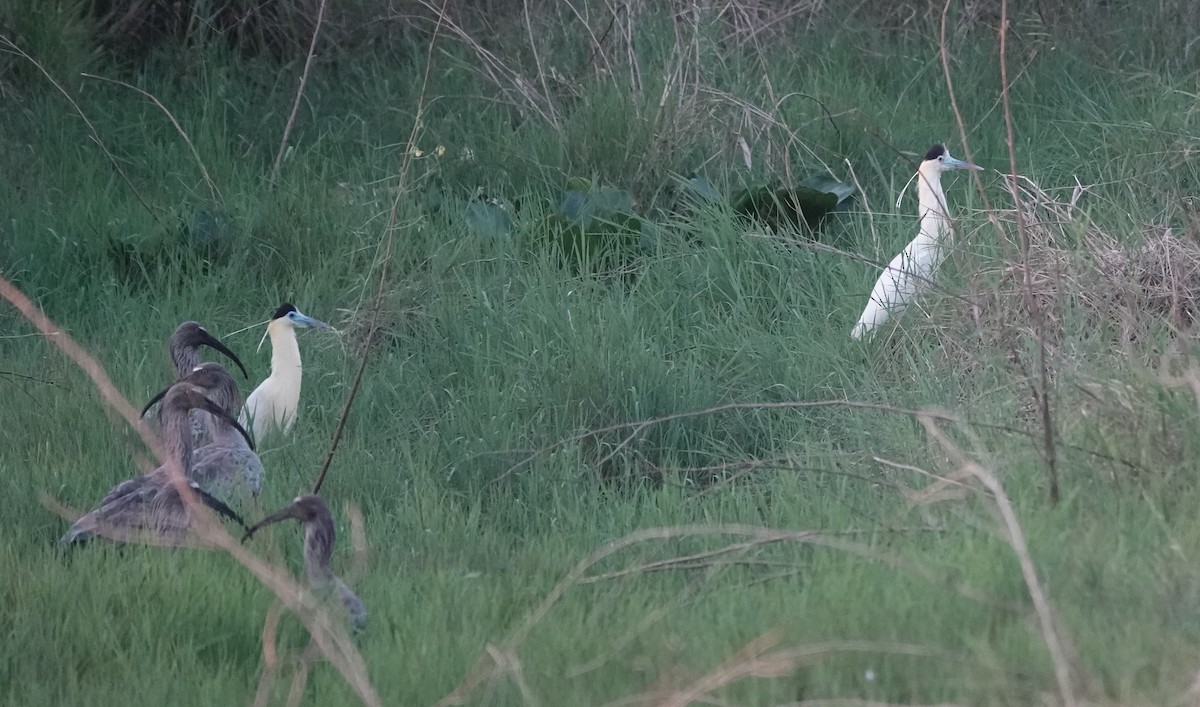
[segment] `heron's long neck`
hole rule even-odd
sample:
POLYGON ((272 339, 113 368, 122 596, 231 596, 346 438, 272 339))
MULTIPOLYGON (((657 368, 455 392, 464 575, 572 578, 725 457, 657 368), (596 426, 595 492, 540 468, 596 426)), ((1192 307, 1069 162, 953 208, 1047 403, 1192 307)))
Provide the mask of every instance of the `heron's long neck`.
POLYGON ((918 174, 919 215, 921 226, 921 233, 926 234, 934 238, 940 237, 948 228, 949 220, 944 192, 940 182, 940 169, 922 167, 918 174))
POLYGON ((271 373, 270 377, 277 380, 286 385, 286 389, 299 391, 302 377, 302 366, 298 344, 293 327, 284 320, 280 319, 271 322, 268 328, 272 349, 271 373))

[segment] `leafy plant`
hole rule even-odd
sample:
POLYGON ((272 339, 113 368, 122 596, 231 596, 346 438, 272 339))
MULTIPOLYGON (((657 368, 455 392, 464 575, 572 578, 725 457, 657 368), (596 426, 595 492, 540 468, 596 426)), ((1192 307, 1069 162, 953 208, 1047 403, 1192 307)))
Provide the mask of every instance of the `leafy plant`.
POLYGON ((633 197, 628 191, 597 184, 585 179, 570 180, 559 204, 543 219, 543 230, 546 240, 561 253, 569 265, 581 272, 603 272, 615 270, 627 270, 641 253, 654 247, 657 231, 655 226, 634 213, 633 197))
POLYGON ((494 240, 508 240, 512 229, 512 217, 510 207, 500 200, 479 194, 463 205, 462 212, 469 231, 477 236, 484 237, 494 240))
POLYGON ((729 202, 733 210, 746 216, 754 218, 771 228, 778 228, 789 225, 811 233, 829 213, 846 209, 854 190, 852 185, 824 177, 813 177, 798 185, 752 185, 736 191, 729 202))

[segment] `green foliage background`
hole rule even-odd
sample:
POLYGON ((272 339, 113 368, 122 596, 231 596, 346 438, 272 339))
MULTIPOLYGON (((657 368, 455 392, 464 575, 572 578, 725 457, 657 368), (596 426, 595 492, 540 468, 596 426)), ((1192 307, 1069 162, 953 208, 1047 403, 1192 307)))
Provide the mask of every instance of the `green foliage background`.
MULTIPOLYGON (((1032 412, 1038 344, 1027 312, 1001 333, 975 321, 963 295, 1011 293, 1017 235, 1002 178, 1009 165, 998 58, 999 3, 951 3, 945 18, 945 55, 962 123, 957 122, 939 49, 943 8, 917 3, 449 3, 442 25, 425 3, 332 3, 277 180, 270 177, 315 22, 316 2, 177 5, 173 18, 134 2, 123 21, 98 5, 24 0, 1 9, 0 270, 96 355, 135 404, 170 380, 164 341, 178 321, 199 319, 244 357, 256 382, 269 370, 256 325, 285 299, 340 330, 301 334, 305 373, 301 417, 290 439, 262 451, 268 479, 255 519, 311 486, 366 345, 373 355, 324 493, 339 520, 338 569, 350 564, 346 503, 362 508, 371 554, 355 584, 372 617, 360 647, 385 704, 432 704, 456 688, 489 645, 501 642, 579 560, 610 541, 649 527, 734 524, 820 533, 838 543, 783 542, 728 550, 667 571, 639 570, 572 587, 515 651, 522 668, 469 694, 469 704, 606 704, 694 684, 763 633, 814 653, 772 676, 731 680, 711 693, 729 704, 802 704, 807 700, 1026 705, 1059 700, 1058 687, 1019 567, 985 492, 921 503, 919 491, 961 465, 910 416, 881 408, 939 407, 972 422, 948 433, 1005 485, 1069 645, 1075 690, 1099 704, 1181 704, 1200 662, 1200 492, 1195 481, 1197 399, 1180 376, 1191 368, 1191 331, 1147 311, 1132 342, 1068 296, 1054 301, 1049 390, 1063 500, 1049 503, 1041 419, 1032 412), (965 177, 945 180, 962 238, 923 303, 867 345, 847 337, 878 270, 914 234, 913 201, 891 208, 921 153, 938 140, 988 167, 979 190, 965 177), (639 228, 618 262, 580 270, 547 245, 547 221, 578 179, 626 194, 639 228), (824 176, 858 188, 848 208, 810 227, 747 220, 721 200, 694 205, 682 195, 695 175, 721 193, 824 176), (630 441, 624 424, 726 405, 824 400, 864 402, 877 407, 737 407, 645 425, 630 441), (366 341, 391 209, 397 210, 381 332, 366 341)), ((39 501, 46 495, 83 510, 135 470, 142 446, 106 409, 85 378, 8 307, 0 308, 0 636, 0 694, 10 704, 250 704, 261 672, 261 625, 273 597, 227 556, 99 546, 63 554, 54 543, 67 524, 39 501)), ((1012 3, 1007 49, 1017 170, 1065 201, 1077 183, 1088 187, 1073 221, 1045 226, 1054 246, 1081 252, 1090 228, 1132 248, 1163 229, 1195 244, 1200 189, 1197 6, 1181 1, 1132 5, 1095 2, 1012 3)), ((725 548, 739 539, 717 534, 641 543, 595 567, 595 575, 725 548)), ((308 683, 308 704, 356 704, 353 693, 324 665, 308 683)), ((252 548, 298 571, 299 533, 277 526, 252 548)), ((295 619, 284 619, 280 652, 297 653, 308 638, 295 619)), ((272 699, 285 703, 288 666, 272 699)))

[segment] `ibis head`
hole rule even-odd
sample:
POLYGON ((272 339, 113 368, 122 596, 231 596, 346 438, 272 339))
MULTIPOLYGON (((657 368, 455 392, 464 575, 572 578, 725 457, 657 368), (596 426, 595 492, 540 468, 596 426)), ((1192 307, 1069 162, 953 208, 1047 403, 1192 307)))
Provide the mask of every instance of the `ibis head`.
POLYGON ((268 516, 246 530, 244 540, 249 538, 259 529, 269 524, 287 519, 295 519, 301 523, 305 531, 304 552, 306 571, 310 583, 314 589, 324 589, 331 586, 346 609, 352 626, 356 632, 361 631, 365 625, 367 615, 363 603, 345 583, 331 571, 330 565, 336 534, 332 516, 325 501, 318 495, 311 494, 296 497, 291 504, 268 516))
POLYGON ((185 321, 176 328, 169 340, 169 353, 179 376, 184 376, 199 364, 199 346, 207 346, 222 353, 235 363, 247 379, 248 374, 240 359, 227 347, 196 321, 185 321))

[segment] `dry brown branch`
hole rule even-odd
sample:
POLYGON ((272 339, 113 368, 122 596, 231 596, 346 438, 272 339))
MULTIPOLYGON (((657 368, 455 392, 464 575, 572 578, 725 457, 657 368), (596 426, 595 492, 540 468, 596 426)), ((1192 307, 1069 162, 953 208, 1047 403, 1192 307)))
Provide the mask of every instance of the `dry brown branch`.
POLYGON ((426 102, 426 95, 432 64, 433 49, 436 45, 447 0, 443 0, 442 8, 427 50, 425 71, 416 106, 416 113, 401 163, 394 196, 385 228, 385 240, 380 268, 379 283, 372 305, 369 324, 359 366, 335 428, 331 443, 313 487, 312 494, 317 494, 322 486, 337 450, 350 412, 359 391, 370 356, 372 348, 369 344, 373 341, 379 328, 381 314, 388 284, 388 266, 391 261, 398 219, 400 199, 406 193, 407 179, 417 136, 422 126, 421 118, 426 102))
POLYGON ((278 177, 287 148, 287 142, 294 126, 315 53, 315 49, 324 20, 327 0, 320 0, 317 16, 310 43, 292 107, 285 125, 278 151, 273 164, 269 182, 272 187, 276 184, 278 177))
POLYGON ((96 128, 71 95, 37 60, 28 54, 5 36, 0 35, 0 45, 5 46, 35 66, 58 91, 63 95, 87 126, 92 138, 118 174, 129 188, 140 204, 157 224, 162 225, 161 220, 142 195, 135 187, 120 165, 120 164, 101 139, 96 128))
POLYGON ((776 678, 790 675, 799 667, 832 654, 851 653, 880 653, 915 656, 929 656, 939 654, 923 646, 908 644, 896 644, 850 641, 821 643, 767 652, 780 641, 780 631, 771 631, 754 639, 712 671, 684 689, 646 700, 662 707, 685 707, 699 701, 712 698, 711 693, 732 683, 747 678, 776 678))
POLYGON ((0 277, 0 295, 11 304, 50 342, 87 373, 107 404, 126 420, 168 470, 171 481, 189 509, 190 521, 199 538, 228 553, 274 593, 306 626, 324 654, 367 706, 374 707, 382 705, 370 682, 364 662, 343 627, 284 571, 269 565, 248 551, 217 522, 210 510, 197 500, 176 460, 171 458, 162 442, 150 432, 138 413, 115 387, 98 361, 47 317, 44 312, 5 278, 0 277))
POLYGON ((965 460, 962 466, 962 471, 974 477, 990 491, 994 502, 1002 518, 1007 541, 1018 561, 1030 597, 1033 603, 1039 626, 1051 657, 1060 698, 1065 707, 1074 707, 1080 703, 1076 693, 1064 637, 1047 592, 1042 586, 1028 548, 1022 528, 1010 501, 1002 486, 993 474, 979 463, 965 458, 966 454, 939 428, 934 417, 923 416, 918 418, 930 437, 934 439, 951 455, 965 460))
POLYGON ((123 81, 117 80, 83 72, 84 77, 115 84, 132 90, 142 95, 148 99, 166 115, 192 153, 208 189, 212 200, 215 204, 220 202, 223 198, 207 170, 198 151, 187 133, 169 109, 154 95, 144 90, 123 81))

